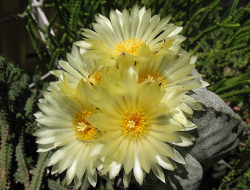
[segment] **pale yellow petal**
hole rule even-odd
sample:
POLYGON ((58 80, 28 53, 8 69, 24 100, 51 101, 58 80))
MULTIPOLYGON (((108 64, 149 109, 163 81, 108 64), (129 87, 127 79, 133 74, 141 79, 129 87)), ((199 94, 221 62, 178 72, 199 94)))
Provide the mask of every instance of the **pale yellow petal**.
POLYGON ((174 141, 176 139, 175 136, 174 136, 171 134, 166 133, 162 132, 157 132, 149 130, 151 131, 147 132, 149 133, 147 134, 161 141, 165 142, 174 141))
POLYGON ((153 31, 147 38, 146 41, 147 39, 147 44, 150 45, 150 43, 152 40, 153 39, 165 28, 167 23, 168 23, 171 18, 171 16, 166 16, 168 17, 163 18, 157 25, 155 29, 153 31))
POLYGON ((174 156, 174 152, 172 147, 163 142, 156 139, 155 138, 148 135, 147 137, 146 135, 146 137, 148 141, 152 146, 155 149, 161 154, 166 156, 169 157, 173 158, 174 156))
POLYGON ((72 142, 61 148, 54 153, 53 154, 48 161, 47 166, 51 166, 55 164, 61 160, 68 152, 70 150, 75 147, 78 143, 78 141, 76 140, 72 142))
POLYGON ((117 163, 117 164, 121 164, 123 161, 126 155, 128 147, 130 140, 131 139, 125 138, 124 141, 123 141, 119 151, 119 153, 117 157, 118 158, 117 163))
POLYGON ((150 172, 151 166, 150 161, 143 147, 143 146, 140 141, 137 141, 137 146, 139 151, 138 155, 139 153, 139 161, 142 168, 148 173, 150 172))
POLYGON ((169 133, 171 133, 177 131, 183 130, 185 128, 181 125, 175 124, 163 125, 155 124, 151 124, 150 129, 154 131, 169 133))
POLYGON ((152 31, 158 23, 160 19, 160 16, 159 15, 155 15, 151 18, 150 23, 147 28, 145 33, 142 38, 142 41, 146 41, 146 45, 147 43, 147 39, 149 35, 150 35, 152 31))
POLYGON ((115 152, 118 147, 124 138, 124 136, 121 136, 111 141, 106 144, 105 145, 102 149, 100 153, 100 156, 103 157, 107 156, 115 152))
POLYGON ((179 152, 174 149, 173 148, 174 153, 174 157, 170 158, 177 162, 181 164, 186 164, 184 159, 179 152))
POLYGON ((195 140, 195 138, 191 135, 186 133, 180 132, 176 132, 171 135, 173 135, 177 138, 172 142, 171 143, 176 145, 184 147, 193 145, 193 142, 191 142, 195 140))
POLYGON ((123 37, 124 39, 128 39, 130 35, 130 17, 129 13, 127 9, 124 9, 122 12, 122 18, 121 16, 122 21, 123 37))
POLYGON ((141 186, 143 182, 143 168, 142 170, 140 162, 139 158, 139 155, 137 154, 141 154, 140 153, 137 147, 137 143, 135 141, 134 146, 134 150, 135 160, 133 168, 133 172, 136 180, 141 186))
POLYGON ((67 178, 67 182, 68 184, 71 183, 71 182, 75 176, 76 174, 77 169, 78 171, 78 166, 79 164, 82 160, 81 156, 82 154, 83 149, 84 151, 85 146, 82 146, 78 152, 76 157, 75 158, 75 159, 72 164, 67 171, 66 178, 67 178))
POLYGON ((56 107, 53 106, 53 105, 45 103, 39 103, 37 104, 40 110, 47 114, 51 116, 53 116, 60 119, 72 120, 72 115, 69 114, 64 112, 56 107))
POLYGON ((173 171, 174 169, 174 167, 172 163, 166 156, 160 155, 158 157, 157 155, 158 163, 159 165, 165 169, 173 171))
POLYGON ((116 177, 119 173, 122 167, 122 165, 120 164, 115 163, 117 162, 112 162, 111 166, 109 167, 111 168, 109 172, 109 179, 112 179, 116 177))
POLYGON ((151 9, 148 9, 143 15, 141 19, 140 25, 138 27, 137 32, 135 38, 137 39, 142 38, 142 37, 146 30, 149 24, 151 17, 151 9))
POLYGON ((90 146, 86 145, 84 149, 82 150, 81 159, 81 160, 78 165, 78 169, 76 171, 76 175, 79 179, 82 178, 82 177, 86 170, 87 164, 87 159, 89 154, 90 148, 90 146))
POLYGON ((109 141, 115 139, 113 138, 117 138, 121 136, 122 135, 122 131, 120 130, 116 130, 118 131, 108 131, 102 136, 100 140, 103 141, 109 141))
POLYGON ((96 173, 92 176, 90 173, 90 172, 87 171, 88 180, 93 187, 95 187, 97 183, 97 172, 94 172, 96 173))
POLYGON ((74 148, 67 152, 67 153, 62 159, 59 163, 58 170, 59 173, 61 173, 69 167, 70 167, 71 164, 75 161, 75 157, 77 156, 79 148, 80 150, 82 146, 82 143, 78 143, 74 148))
POLYGON ((130 32, 130 39, 134 38, 136 34, 139 22, 139 10, 138 5, 134 5, 132 9, 130 15, 131 13, 131 17, 130 32))
POLYGON ((123 162, 124 169, 126 174, 128 174, 130 172, 134 165, 135 161, 135 143, 132 139, 129 143, 126 155, 123 162))
POLYGON ((125 169, 123 172, 123 183, 125 188, 127 188, 129 185, 131 177, 131 173, 133 172, 131 172, 128 174, 125 173, 125 169))
POLYGON ((158 164, 151 162, 151 165, 153 173, 163 182, 165 183, 165 177, 163 172, 160 166, 158 166, 158 164))
POLYGON ((156 151, 145 138, 140 138, 142 139, 138 140, 138 142, 141 142, 143 146, 143 147, 147 154, 150 160, 157 163, 157 158, 155 158, 159 155, 158 154, 156 151))
POLYGON ((113 10, 111 10, 110 13, 110 18, 112 26, 116 35, 119 40, 119 41, 123 41, 123 37, 121 25, 118 14, 113 10))

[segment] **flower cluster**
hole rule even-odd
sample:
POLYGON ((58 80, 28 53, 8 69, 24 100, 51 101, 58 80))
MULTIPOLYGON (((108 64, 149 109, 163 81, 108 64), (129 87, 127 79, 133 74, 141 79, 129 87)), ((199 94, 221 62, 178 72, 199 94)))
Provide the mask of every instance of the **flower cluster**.
POLYGON ((189 120, 193 114, 193 110, 202 110, 202 106, 186 94, 193 89, 208 86, 207 82, 195 79, 201 75, 190 75, 195 67, 196 58, 181 48, 181 44, 186 38, 178 34, 182 28, 169 23, 170 17, 161 19, 158 15, 151 17, 151 11, 144 8, 139 10, 138 6, 134 6, 130 14, 125 8, 122 12, 111 10, 110 15, 110 20, 102 15, 96 16, 96 21, 93 25, 95 31, 83 28, 84 41, 75 42, 71 53, 66 55, 68 62, 60 60, 60 66, 64 69, 51 72, 60 79, 52 83, 47 91, 43 93, 43 98, 38 105, 41 111, 35 114, 40 127, 34 134, 37 138, 39 146, 38 152, 42 152, 57 149, 48 161, 48 166, 52 166, 52 173, 67 171, 66 176, 68 184, 74 179, 76 187, 80 186, 83 176, 87 175, 89 181, 94 187, 97 182, 97 172, 111 180, 123 170, 123 181, 125 188, 129 185, 132 174, 137 182, 141 185, 146 174, 152 171, 161 181, 166 182, 162 169, 171 170, 177 169, 178 164, 185 164, 183 157, 173 146, 179 146, 184 147, 192 145, 194 137, 184 132, 193 129, 197 126, 189 120))

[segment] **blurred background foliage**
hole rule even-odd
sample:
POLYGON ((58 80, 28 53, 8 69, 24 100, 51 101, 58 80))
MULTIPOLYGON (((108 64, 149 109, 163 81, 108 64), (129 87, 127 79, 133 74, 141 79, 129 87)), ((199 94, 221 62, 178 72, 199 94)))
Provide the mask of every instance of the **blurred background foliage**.
MULTIPOLYGON (((250 47, 250 3, 239 6, 239 0, 232 1, 231 6, 223 9, 220 0, 209 1, 201 0, 132 0, 125 1, 111 0, 65 0, 43 1, 41 8, 45 10, 49 9, 53 11, 53 16, 49 21, 48 25, 44 26, 39 25, 34 9, 34 5, 31 0, 21 0, 22 4, 25 8, 27 23, 26 28, 37 54, 48 70, 60 69, 58 65, 58 60, 65 60, 67 52, 71 51, 72 43, 82 39, 81 28, 92 28, 92 22, 96 22, 94 15, 101 14, 108 17, 110 9, 117 9, 121 10, 126 8, 130 11, 134 4, 138 4, 140 8, 144 7, 152 9, 152 15, 160 14, 162 18, 168 15, 172 15, 171 22, 183 27, 181 35, 188 37, 183 43, 183 48, 198 56, 197 69, 211 85, 208 89, 216 93, 242 117, 246 122, 250 124, 250 97, 249 93, 250 73, 249 65, 250 47)), ((0 115, 1 139, 0 162, 0 183, 1 189, 50 189, 54 190, 61 189, 75 189, 73 184, 67 185, 64 173, 52 176, 46 167, 46 159, 50 156, 50 152, 38 155, 34 137, 31 135, 37 128, 33 115, 37 110, 36 104, 41 96, 41 91, 46 89, 49 84, 44 81, 40 69, 37 67, 32 78, 13 63, 8 63, 4 57, 0 57, 0 102, 1 110, 0 115)), ((238 149, 224 160, 231 165, 231 169, 225 169, 226 173, 216 179, 216 183, 208 185, 206 189, 250 189, 250 140, 242 142, 238 149)), ((122 189, 121 179, 117 178, 114 184, 103 179, 99 180, 96 189, 122 189)), ((81 189, 93 189, 85 177, 81 189)), ((213 175, 205 174, 208 179, 213 175)), ((135 189, 136 185, 132 185, 131 189, 135 189)))

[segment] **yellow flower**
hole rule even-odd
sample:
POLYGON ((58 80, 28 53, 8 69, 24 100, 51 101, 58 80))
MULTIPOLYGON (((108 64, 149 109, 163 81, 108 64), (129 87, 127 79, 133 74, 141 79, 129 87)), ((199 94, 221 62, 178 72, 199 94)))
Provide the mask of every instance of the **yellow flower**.
POLYGON ((182 29, 182 27, 178 27, 168 23, 171 17, 169 16, 160 20, 160 16, 156 15, 151 18, 151 10, 146 10, 144 6, 140 11, 136 4, 132 9, 130 14, 126 8, 121 12, 117 10, 110 10, 110 20, 102 15, 96 16, 96 23, 93 24, 94 31, 87 29, 83 29, 83 36, 85 36, 84 41, 75 42, 75 45, 77 45, 83 49, 83 57, 90 59, 97 59, 99 64, 106 66, 113 66, 116 62, 118 63, 126 61, 128 63, 147 61, 156 55, 167 54, 172 52, 171 47, 174 46, 178 46, 181 42, 185 40, 185 37, 177 35, 182 29))
MULTIPOLYGON (((137 181, 141 186, 145 172, 149 173, 151 169, 159 179, 165 182, 164 174, 161 168, 162 167, 168 170, 173 170, 177 167, 174 161, 185 164, 184 158, 170 145, 173 144, 184 146, 188 146, 192 144, 193 137, 183 132, 178 132, 185 129, 183 126, 174 120, 169 111, 175 108, 175 103, 170 109, 165 105, 160 105, 160 102, 165 95, 166 91, 160 87, 158 83, 142 83, 138 84, 136 73, 133 69, 122 72, 121 77, 115 77, 121 81, 113 80, 111 74, 110 79, 120 86, 116 89, 119 93, 110 91, 109 86, 104 83, 98 86, 94 86, 92 90, 86 90, 90 103, 100 110, 100 113, 93 114, 86 119, 91 125, 105 132, 104 136, 99 140, 103 141, 104 145, 100 152, 100 158, 104 163, 102 174, 109 174, 110 179, 114 178, 118 174, 123 166, 124 172, 123 178, 125 186, 128 186, 132 170, 137 181)), ((174 102, 179 93, 177 93, 169 98, 174 102)))
POLYGON ((185 116, 183 112, 187 114, 193 114, 193 110, 202 110, 202 107, 192 98, 186 95, 185 96, 185 92, 193 89, 202 88, 210 85, 206 82, 195 78, 202 76, 200 74, 190 75, 190 74, 195 68, 195 64, 197 56, 190 56, 190 54, 181 49, 175 52, 168 55, 162 55, 144 63, 135 65, 134 69, 138 71, 138 83, 157 83, 161 88, 166 90, 165 94, 161 101, 161 103, 166 105, 170 111, 170 113, 177 122, 187 127, 185 129, 192 129, 195 125, 188 121, 185 116), (171 96, 175 96, 175 101, 172 100, 171 96))
POLYGON ((66 97, 56 89, 53 86, 50 88, 51 92, 43 92, 44 99, 40 99, 38 106, 41 111, 35 114, 37 123, 40 127, 33 135, 37 137, 36 142, 40 145, 38 151, 39 152, 45 152, 57 148, 57 149, 50 158, 47 165, 52 166, 52 174, 57 172, 61 173, 67 169, 66 175, 67 183, 71 183, 74 178, 77 189, 80 185, 84 174, 86 173, 90 183, 95 186, 97 182, 97 176, 96 167, 100 166, 101 162, 98 157, 99 151, 103 145, 98 143, 103 134, 104 133, 91 125, 86 119, 92 115, 97 113, 96 109, 88 104, 88 101, 83 87, 84 83, 82 79, 76 87, 76 95, 74 101, 66 97))
POLYGON ((209 84, 205 81, 197 80, 192 80, 203 75, 200 74, 192 75, 189 74, 195 69, 195 63, 198 56, 191 56, 191 53, 186 52, 181 48, 174 53, 168 55, 164 55, 158 56, 144 63, 134 65, 134 69, 138 71, 138 83, 146 82, 147 83, 156 82, 162 87, 160 88, 166 89, 167 93, 177 90, 185 90, 185 91, 198 88, 205 87, 209 84))
POLYGON ((97 23, 93 24, 95 32, 84 28, 84 35, 88 39, 75 43, 80 49, 73 45, 71 54, 67 54, 68 62, 60 60, 60 64, 64 71, 51 71, 54 75, 58 77, 59 81, 51 83, 50 92, 44 92, 44 97, 38 105, 41 111, 35 115, 40 128, 33 134, 37 137, 37 143, 40 144, 39 152, 43 152, 58 148, 48 161, 48 167, 53 165, 52 173, 67 171, 66 176, 68 184, 75 178, 76 188, 80 186, 84 174, 86 173, 90 183, 95 186, 97 182, 97 174, 96 169, 101 170, 102 175, 109 175, 110 180, 116 177, 123 167, 123 180, 126 188, 129 184, 132 172, 137 182, 142 185, 144 177, 152 169, 153 173, 165 183, 165 178, 162 169, 173 170, 177 168, 176 162, 185 165, 185 160, 173 146, 180 146, 185 147, 193 144, 194 137, 184 132, 196 128, 196 125, 187 119, 192 117, 193 111, 203 109, 193 98, 187 96, 187 92, 193 89, 208 86, 206 82, 196 79, 199 75, 189 75, 194 70, 196 58, 182 49, 181 44, 185 37, 177 35, 183 28, 168 24, 171 16, 161 19, 158 15, 151 17, 150 9, 146 11, 144 6, 140 11, 138 6, 134 6, 130 14, 125 8, 122 12, 115 10, 110 12, 110 20, 102 15, 96 16, 97 23))
POLYGON ((59 61, 60 66, 65 70, 59 70, 51 71, 51 73, 59 78, 59 81, 50 83, 52 87, 53 86, 59 90, 60 92, 69 97, 74 96, 75 96, 76 92, 76 87, 80 80, 82 79, 87 82, 91 85, 96 85, 103 82, 102 81, 102 80, 100 72, 102 70, 102 66, 97 64, 95 60, 90 60, 82 57, 79 50, 76 46, 73 45, 71 54, 67 53, 67 58, 68 62, 64 61, 59 61))

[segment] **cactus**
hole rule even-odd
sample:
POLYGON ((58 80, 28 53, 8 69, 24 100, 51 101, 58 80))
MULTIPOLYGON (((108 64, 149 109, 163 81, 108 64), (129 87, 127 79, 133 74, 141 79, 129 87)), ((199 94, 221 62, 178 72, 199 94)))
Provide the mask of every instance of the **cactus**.
POLYGON ((16 156, 18 167, 18 173, 20 174, 18 174, 21 179, 23 184, 24 184, 25 188, 25 189, 29 189, 30 188, 30 184, 28 168, 27 168, 25 160, 26 160, 25 157, 24 151, 23 146, 24 148, 23 139, 23 134, 21 134, 20 141, 16 147, 16 156))
MULTIPOLYGON (((151 8, 152 14, 158 14, 162 17, 172 15, 171 22, 184 27, 181 34, 187 37, 183 44, 183 48, 194 55, 198 55, 197 69, 212 86, 208 88, 233 106, 241 106, 241 111, 237 112, 246 120, 250 115, 249 98, 250 86, 249 64, 250 52, 250 22, 249 18, 250 12, 250 3, 243 7, 238 6, 239 0, 235 0, 231 7, 223 13, 220 4, 220 0, 215 0, 205 6, 205 0, 190 1, 184 0, 177 1, 171 0, 136 0, 130 1, 84 0, 56 0, 49 4, 45 0, 43 9, 51 9, 55 12, 46 29, 42 29, 32 15, 33 11, 31 1, 22 1, 26 8, 27 28, 31 41, 39 57, 50 71, 57 67, 57 60, 66 60, 66 53, 70 52, 73 42, 82 39, 81 28, 92 28, 93 16, 99 13, 108 16, 110 8, 122 10, 125 6, 129 11, 135 3, 140 7, 151 8), (45 40, 41 38, 39 32, 45 35, 45 40), (50 32, 54 29, 55 36, 50 32), (47 51, 43 52, 46 46, 47 51)), ((0 56, 0 129, 1 142, 0 147, 0 189, 18 189, 21 185, 26 189, 60 189, 64 190, 75 188, 66 184, 63 173, 53 177, 45 172, 46 161, 52 153, 42 153, 38 155, 36 151, 35 139, 31 134, 38 128, 32 114, 37 111, 37 100, 42 97, 41 92, 48 87, 48 83, 41 80, 41 74, 38 67, 32 79, 14 63, 8 63, 6 59, 0 56), (29 84, 34 82, 34 88, 29 89, 29 84), (33 163, 29 159, 35 160, 33 163)), ((247 187, 249 179, 249 169, 250 165, 247 159, 249 152, 249 139, 236 161, 231 172, 223 179, 220 189, 228 185, 239 189, 247 187), (234 182, 233 186, 230 182, 234 182)), ((97 184, 97 189, 114 189, 113 185, 104 180, 97 184)), ((85 176, 80 190, 89 189, 89 182, 85 176)))
POLYGON ((42 183, 43 174, 46 166, 46 162, 48 158, 51 154, 51 152, 44 152, 46 153, 41 153, 39 156, 39 157, 34 173, 34 175, 31 182, 30 189, 31 190, 39 190, 42 183))
POLYGON ((0 179, 0 185, 1 189, 9 189, 10 186, 9 185, 10 182, 9 178, 11 162, 12 154, 12 145, 13 144, 9 143, 10 137, 9 133, 10 131, 9 126, 6 121, 2 115, 2 113, 0 117, 1 133, 1 143, 0 158, 1 156, 0 165, 0 170, 1 174, 0 179))
POLYGON ((59 185, 61 184, 56 182, 56 181, 48 179, 50 180, 48 180, 49 188, 52 190, 67 190, 67 188, 61 185, 59 185))

